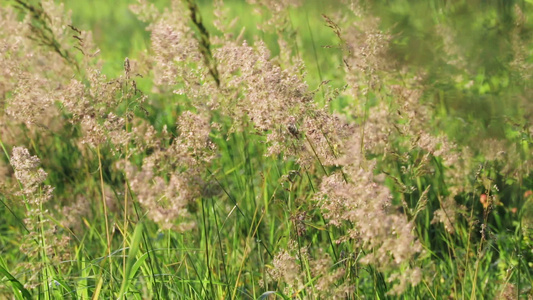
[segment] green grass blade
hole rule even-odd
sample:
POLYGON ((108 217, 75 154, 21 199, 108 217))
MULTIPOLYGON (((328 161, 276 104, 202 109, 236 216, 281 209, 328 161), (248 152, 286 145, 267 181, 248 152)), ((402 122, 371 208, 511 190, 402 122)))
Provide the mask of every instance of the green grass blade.
POLYGON ((19 299, 26 299, 30 300, 32 299, 31 294, 25 287, 24 289, 24 285, 18 281, 15 277, 11 275, 9 271, 7 271, 4 267, 0 266, 0 273, 4 276, 11 282, 14 293, 16 298, 19 299))
MULTIPOLYGON (((131 271, 139 269, 140 263, 137 267, 136 255, 139 250, 139 245, 141 241, 142 237, 142 227, 143 229, 142 223, 137 223, 133 236, 132 242, 129 249, 128 254, 128 258, 127 263, 126 272, 123 276, 123 280, 121 286, 118 298, 123 300, 127 291, 131 282, 131 281, 135 274, 135 273, 131 271)), ((141 260, 145 261, 145 258, 141 260)))

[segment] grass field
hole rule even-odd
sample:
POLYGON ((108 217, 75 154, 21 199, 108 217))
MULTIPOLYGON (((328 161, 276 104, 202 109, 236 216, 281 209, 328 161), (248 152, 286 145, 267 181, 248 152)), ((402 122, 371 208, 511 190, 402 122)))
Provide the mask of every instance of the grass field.
POLYGON ((11 0, 0 4, 0 285, 1 299, 533 299, 533 206, 532 145, 533 7, 531 1, 267 1, 122 0, 66 1, 11 0))

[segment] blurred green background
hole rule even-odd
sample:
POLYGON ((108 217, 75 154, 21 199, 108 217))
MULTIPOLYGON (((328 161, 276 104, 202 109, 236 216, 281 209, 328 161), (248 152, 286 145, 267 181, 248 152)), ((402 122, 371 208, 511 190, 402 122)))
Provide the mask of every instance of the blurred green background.
MULTIPOLYGON (((380 18, 382 30, 393 35, 392 53, 397 61, 398 70, 404 68, 424 75, 426 87, 423 100, 436 106, 436 111, 440 113, 439 126, 459 142, 475 145, 484 137, 506 138, 505 127, 509 122, 518 126, 526 125, 522 115, 529 115, 525 93, 531 84, 514 71, 509 69, 509 64, 514 58, 512 40, 517 31, 517 19, 514 6, 519 7, 527 18, 532 1, 505 1, 501 0, 483 1, 418 1, 394 0, 363 2, 368 12, 380 18), (450 31, 453 38, 447 46, 438 31, 441 27, 450 31), (446 52, 450 46, 455 47, 456 57, 451 57, 446 52), (453 59, 463 62, 460 68, 449 63, 453 59)), ((86 1, 66 0, 62 1, 72 13, 74 26, 93 31, 96 44, 100 47, 104 73, 115 75, 121 72, 125 57, 136 58, 140 52, 150 48, 150 34, 146 29, 146 24, 138 20, 128 7, 137 2, 132 0, 107 1, 103 0, 86 1)), ((341 51, 333 47, 340 42, 323 20, 322 13, 336 20, 333 12, 339 3, 335 1, 303 1, 303 5, 290 10, 291 24, 295 33, 295 50, 306 63, 308 73, 307 80, 312 90, 323 80, 332 80, 332 85, 343 86, 343 82, 336 82, 335 78, 342 78, 341 51)), ((276 35, 261 33, 255 25, 262 16, 252 13, 252 7, 244 1, 226 1, 225 6, 231 15, 238 18, 234 30, 237 35, 244 26, 244 37, 250 41, 255 36, 260 36, 265 40, 275 56, 277 48, 276 35)), ((198 4, 210 32, 217 34, 210 21, 213 17, 213 5, 211 1, 199 1, 198 4)), ((531 22, 527 21, 520 29, 518 34, 531 53, 531 22)), ((170 0, 152 1, 160 10, 169 5, 170 0)), ((533 63, 532 56, 528 55, 526 61, 533 63)))
MULTIPOLYGON (((531 1, 435 1, 382 0, 363 3, 368 14, 379 17, 381 30, 392 35, 390 54, 394 76, 404 71, 409 77, 419 73, 421 80, 422 100, 431 108, 432 118, 426 129, 432 133, 444 131, 454 141, 472 146, 475 151, 484 146, 479 142, 490 137, 518 144, 523 141, 524 158, 529 158, 528 146, 532 139, 526 134, 533 115, 530 98, 531 86, 529 64, 533 65, 532 51, 531 1), (518 56, 521 56, 520 65, 512 67, 518 56)), ((134 59, 140 57, 142 52, 150 50, 150 33, 128 8, 135 0, 97 1, 66 0, 56 2, 64 3, 66 10, 72 11, 73 25, 78 28, 92 31, 103 63, 103 72, 111 77, 122 75, 125 56, 134 59)), ((339 39, 327 25, 322 14, 338 22, 338 1, 303 1, 303 5, 290 9, 290 30, 295 33, 291 41, 294 52, 304 60, 308 72, 306 78, 310 90, 316 90, 323 80, 331 80, 332 87, 341 87, 346 84, 339 39)), ((235 199, 242 196, 243 210, 252 216, 258 200, 268 204, 270 192, 275 197, 279 186, 278 178, 294 169, 294 162, 268 161, 264 154, 265 149, 259 137, 233 134, 231 141, 218 136, 222 156, 218 175, 235 199), (255 195, 259 186, 263 189, 264 199, 255 195)), ((492 252, 502 256, 519 254, 520 240, 513 240, 518 234, 506 231, 510 228, 519 228, 516 214, 510 209, 522 207, 524 191, 532 186, 529 170, 521 174, 526 182, 503 184, 508 174, 492 174, 488 167, 489 190, 494 180, 501 188, 502 203, 506 204, 492 215, 498 237, 492 246, 501 244, 502 248, 492 252)), ((68 191, 62 182, 66 177, 73 180, 70 184, 84 194, 86 186, 98 188, 97 172, 74 172, 77 158, 73 146, 62 151, 45 151, 57 154, 58 160, 51 179, 58 192, 68 191)), ((256 26, 266 17, 253 12, 252 6, 243 1, 229 1, 224 4, 230 15, 238 19, 233 30, 236 35, 245 27, 244 36, 251 43, 257 35, 266 42, 274 55, 278 53, 277 36, 261 32, 256 26)), ((159 131, 164 123, 174 130, 185 95, 150 95, 150 75, 145 81, 139 79, 139 88, 150 96, 150 121, 159 131)), ((418 186, 418 193, 405 194, 396 190, 396 197, 405 196, 412 204, 420 200, 419 193, 431 185, 435 192, 430 193, 429 207, 439 207, 440 195, 447 195, 439 173, 413 178, 401 172, 401 163, 395 161, 400 179, 404 174, 406 185, 418 186)), ((275 247, 284 248, 282 237, 289 236, 281 228, 289 231, 292 212, 276 201, 266 235, 275 247)), ((430 225, 432 210, 428 209, 423 221, 427 244, 444 253, 454 236, 444 237, 430 225)), ((499 269, 491 274, 503 274, 512 266, 520 271, 520 265, 498 258, 497 263, 488 255, 481 266, 499 269)), ((209 1, 197 1, 208 30, 213 35, 219 34, 212 24, 213 4, 209 1)), ((333 102, 333 109, 339 110, 361 100, 342 95, 333 102)), ((465 192, 460 201, 479 208, 479 189, 473 192, 465 192)), ((438 266, 444 268, 436 274, 450 274, 460 276, 445 268, 456 269, 456 256, 438 266)), ((243 246, 237 230, 231 230, 236 236, 227 236, 232 250, 243 246)), ((247 220, 235 214, 235 226, 244 232, 251 227, 247 220)), ((300 177, 301 184, 294 194, 306 199, 312 196, 300 177)), ((170 4, 170 0, 152 1, 161 10, 170 4)), ((72 146, 68 138, 57 137, 56 144, 72 146)), ((463 238, 470 248, 470 232, 464 231, 457 239, 463 238)), ((190 246, 190 241, 178 235, 179 245, 190 246)), ((250 260, 250 270, 254 271, 260 260, 250 260)), ((324 232, 319 229, 312 239, 321 239, 324 232)), ((210 274, 209 261, 202 267, 205 274, 210 274)), ((395 84, 398 76, 391 80, 384 80, 385 84, 395 84)), ((396 94, 382 96, 394 102, 396 94)), ((214 208, 215 198, 202 203, 202 209, 209 201, 214 208)), ((238 264, 230 265, 236 275, 238 264)), ((201 265, 202 260, 195 256, 194 261, 201 265)), ((467 177, 465 182, 478 180, 467 177)), ((445 284, 456 284, 453 279, 445 284)), ((98 164, 89 169, 97 170, 98 164)), ((431 163, 440 165, 437 159, 431 163)), ((203 277, 198 275, 198 283, 203 277)))

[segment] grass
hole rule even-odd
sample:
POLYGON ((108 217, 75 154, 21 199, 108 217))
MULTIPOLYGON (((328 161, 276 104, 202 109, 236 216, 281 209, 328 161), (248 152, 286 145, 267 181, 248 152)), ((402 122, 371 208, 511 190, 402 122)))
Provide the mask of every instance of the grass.
MULTIPOLYGON (((369 298, 384 299, 528 299, 533 296, 532 247, 531 107, 528 102, 531 55, 531 4, 518 1, 514 8, 503 1, 479 5, 468 3, 381 1, 364 5, 360 17, 339 3, 312 1, 274 13, 273 9, 232 0, 224 4, 228 25, 235 16, 240 17, 226 33, 216 29, 215 4, 203 0, 183 7, 204 18, 186 21, 191 12, 171 9, 165 23, 182 34, 174 45, 170 33, 158 45, 156 20, 152 24, 153 35, 128 7, 132 1, 64 1, 65 8, 72 11, 72 24, 57 24, 36 11, 33 40, 23 31, 12 30, 33 5, 18 10, 16 20, 0 29, 0 44, 10 45, 12 35, 22 39, 20 49, 10 48, 0 55, 1 62, 14 62, 22 72, 18 75, 0 71, 1 122, 7 125, 0 133, 2 152, 0 199, 0 298, 39 299, 351 299, 369 298), (87 40, 80 32, 77 42, 66 25, 93 32, 102 65, 73 48, 87 40), (30 123, 26 108, 47 105, 58 111, 50 121, 42 112, 30 123), (23 147, 40 159, 38 164, 28 156, 22 165, 15 147, 23 147), (156 82, 169 64, 171 84, 156 82), (13 112, 25 93, 34 101, 13 112), (251 70, 231 65, 253 61, 251 70), (39 167, 47 173, 46 180, 37 181, 39 167), (234 62, 224 49, 239 51, 234 62), (272 52, 264 59, 260 41, 272 52), (251 47, 251 55, 241 45, 245 39, 251 47), (75 91, 73 81, 79 81, 82 94, 75 91), (184 47, 190 42, 201 47, 184 47), (48 185, 55 191, 48 197, 48 185)), ((0 7, 2 13, 17 6, 14 0, 0 7)), ((154 1, 159 10, 170 7, 169 1, 154 1)))

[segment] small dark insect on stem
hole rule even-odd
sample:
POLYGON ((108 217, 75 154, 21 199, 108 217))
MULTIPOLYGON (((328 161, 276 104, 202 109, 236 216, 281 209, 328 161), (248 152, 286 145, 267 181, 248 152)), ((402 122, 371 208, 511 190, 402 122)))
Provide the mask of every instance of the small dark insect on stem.
POLYGON ((295 124, 292 124, 292 123, 288 125, 287 128, 290 134, 294 136, 294 137, 298 139, 300 138, 300 134, 298 129, 295 124))

